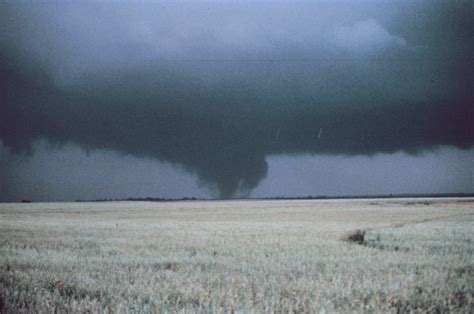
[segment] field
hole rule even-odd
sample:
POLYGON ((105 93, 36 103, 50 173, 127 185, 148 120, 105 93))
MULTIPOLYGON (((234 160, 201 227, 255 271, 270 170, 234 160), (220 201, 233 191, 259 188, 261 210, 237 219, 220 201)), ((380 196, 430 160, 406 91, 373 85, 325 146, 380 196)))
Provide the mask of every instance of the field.
POLYGON ((474 312, 474 199, 405 199, 254 201, 65 203, 0 204, 0 312, 189 312, 222 312, 227 311, 250 312, 300 311, 313 312, 400 312, 417 311, 470 313, 474 312))

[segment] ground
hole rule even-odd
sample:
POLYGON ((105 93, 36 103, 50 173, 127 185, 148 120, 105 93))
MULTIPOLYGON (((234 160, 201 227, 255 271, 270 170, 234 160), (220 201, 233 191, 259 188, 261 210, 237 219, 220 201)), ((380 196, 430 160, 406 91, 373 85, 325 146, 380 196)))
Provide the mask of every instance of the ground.
POLYGON ((470 313, 474 311, 474 199, 430 199, 302 200, 285 201, 133 202, 0 204, 0 312, 53 312, 131 312, 195 311, 214 312, 230 311, 251 312, 297 311, 320 312, 362 312, 449 311, 470 313))

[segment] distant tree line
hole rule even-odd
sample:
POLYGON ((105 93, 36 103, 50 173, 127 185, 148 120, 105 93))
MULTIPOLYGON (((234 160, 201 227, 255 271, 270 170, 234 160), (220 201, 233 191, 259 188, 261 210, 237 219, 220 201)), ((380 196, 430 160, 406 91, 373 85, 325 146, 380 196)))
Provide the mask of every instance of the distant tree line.
MULTIPOLYGON (((358 195, 336 196, 314 196, 310 195, 306 196, 300 196, 288 197, 282 196, 258 198, 245 198, 243 199, 256 200, 314 200, 337 199, 370 199, 374 198, 377 199, 400 198, 424 198, 463 197, 474 197, 474 193, 437 193, 435 194, 399 194, 377 195, 358 195)), ((160 202, 191 201, 204 201, 217 200, 219 199, 207 198, 188 197, 178 198, 146 197, 129 197, 127 198, 108 198, 89 200, 75 200, 75 202, 101 202, 124 201, 137 201, 160 202)), ((239 198, 232 198, 228 200, 239 200, 239 198)), ((24 203, 32 201, 27 200, 23 200, 24 203)))

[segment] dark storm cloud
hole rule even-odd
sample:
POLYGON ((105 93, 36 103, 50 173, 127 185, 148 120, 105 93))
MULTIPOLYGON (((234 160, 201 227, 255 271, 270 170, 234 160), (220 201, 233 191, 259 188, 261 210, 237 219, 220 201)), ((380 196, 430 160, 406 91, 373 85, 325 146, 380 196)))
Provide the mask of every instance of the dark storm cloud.
POLYGON ((222 198, 230 196, 238 189, 251 190, 267 174, 266 156, 272 154, 316 154, 369 155, 402 151, 414 153, 444 145, 469 148, 474 144, 473 95, 474 13, 470 1, 429 1, 369 2, 321 1, 292 3, 276 2, 252 2, 102 3, 50 3, 41 5, 5 3, 0 5, 1 135, 4 145, 15 150, 27 150, 35 140, 44 138, 54 143, 75 143, 86 149, 109 149, 141 157, 150 157, 184 166, 207 184, 216 185, 222 198))

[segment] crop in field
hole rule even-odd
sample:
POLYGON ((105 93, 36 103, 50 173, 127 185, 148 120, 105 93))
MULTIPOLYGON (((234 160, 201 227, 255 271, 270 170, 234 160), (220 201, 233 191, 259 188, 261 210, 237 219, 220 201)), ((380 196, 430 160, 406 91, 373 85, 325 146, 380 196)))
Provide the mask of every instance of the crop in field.
POLYGON ((249 312, 301 311, 310 312, 362 312, 449 311, 469 313, 473 311, 474 269, 474 210, 472 200, 392 199, 388 200, 336 200, 178 202, 44 203, 0 204, 0 312, 90 312, 148 312, 193 311, 216 312, 232 311, 249 312))

